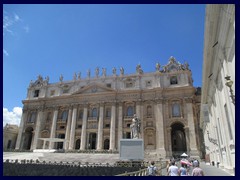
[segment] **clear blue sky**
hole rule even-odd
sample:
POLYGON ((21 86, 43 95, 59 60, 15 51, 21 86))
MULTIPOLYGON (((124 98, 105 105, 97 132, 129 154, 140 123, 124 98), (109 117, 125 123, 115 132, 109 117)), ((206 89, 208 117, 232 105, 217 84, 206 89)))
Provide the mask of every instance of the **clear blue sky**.
POLYGON ((112 68, 116 66, 118 75, 120 66, 124 66, 125 74, 135 73, 135 66, 140 63, 144 72, 149 72, 154 71, 156 62, 160 62, 161 66, 167 64, 169 57, 174 56, 180 63, 188 62, 193 75, 194 86, 201 86, 202 80, 203 49, 204 33, 205 5, 165 5, 161 4, 153 5, 144 4, 140 5, 135 4, 117 5, 87 5, 82 4, 76 5, 24 5, 19 4, 17 5, 3 5, 3 103, 3 107, 11 111, 15 107, 22 107, 22 101, 27 97, 27 89, 31 80, 35 81, 39 74, 44 77, 49 76, 49 82, 52 83, 58 82, 60 74, 63 74, 64 80, 72 80, 74 72, 81 72, 82 78, 86 77, 86 72, 89 68, 93 76, 94 70, 97 66, 107 68, 107 75, 112 74, 112 68))

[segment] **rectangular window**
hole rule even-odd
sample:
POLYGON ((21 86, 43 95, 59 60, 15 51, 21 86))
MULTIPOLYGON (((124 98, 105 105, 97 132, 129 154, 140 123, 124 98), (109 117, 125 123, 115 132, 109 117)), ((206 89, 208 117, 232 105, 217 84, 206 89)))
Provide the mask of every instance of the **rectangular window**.
POLYGON ((170 83, 171 85, 178 84, 177 77, 178 76, 172 76, 170 79, 170 83))
POLYGON ((110 88, 111 88, 111 83, 106 84, 107 87, 110 88))
POLYGON ((51 90, 50 95, 50 96, 54 96, 55 94, 55 90, 51 90))
POLYGON ((38 97, 39 95, 40 90, 35 90, 34 93, 34 97, 38 97))

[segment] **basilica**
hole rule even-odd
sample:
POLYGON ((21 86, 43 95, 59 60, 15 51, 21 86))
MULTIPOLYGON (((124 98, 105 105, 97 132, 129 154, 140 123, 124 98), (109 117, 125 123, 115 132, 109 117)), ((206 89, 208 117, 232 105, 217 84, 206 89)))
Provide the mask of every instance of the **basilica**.
POLYGON ((119 75, 114 67, 111 74, 107 76, 105 67, 101 70, 97 67, 93 75, 88 71, 86 78, 81 78, 81 74, 74 74, 73 79, 65 81, 61 74, 59 82, 49 83, 49 77, 43 78, 40 74, 35 81, 31 81, 27 91, 27 96, 23 103, 23 112, 16 144, 16 149, 23 150, 52 149, 61 149, 65 151, 74 151, 89 150, 118 152, 120 139, 131 139, 131 131, 130 126, 135 113, 141 122, 140 133, 140 137, 144 143, 144 153, 155 153, 163 158, 167 158, 180 155, 184 152, 191 156, 199 157, 203 157, 203 140, 202 132, 199 126, 200 112, 201 89, 193 87, 192 73, 187 62, 182 64, 171 56, 164 66, 159 63, 153 64, 153 71, 146 74, 139 63, 132 74, 124 74, 124 67, 120 68, 119 75))

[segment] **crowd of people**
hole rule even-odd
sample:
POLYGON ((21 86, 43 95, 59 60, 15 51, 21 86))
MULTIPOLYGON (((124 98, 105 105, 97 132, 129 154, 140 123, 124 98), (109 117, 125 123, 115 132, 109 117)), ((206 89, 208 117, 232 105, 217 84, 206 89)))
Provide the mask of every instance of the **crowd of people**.
MULTIPOLYGON (((189 161, 183 158, 180 162, 180 167, 177 166, 175 159, 172 159, 168 162, 166 170, 167 170, 167 176, 204 176, 203 170, 199 167, 200 164, 198 160, 196 159, 192 159, 194 160, 189 161)), ((148 176, 155 176, 157 173, 157 167, 153 164, 155 164, 153 160, 147 168, 148 176)))
POLYGON ((173 159, 171 160, 170 160, 168 165, 167 168, 167 175, 170 176, 204 176, 203 170, 199 167, 200 164, 198 160, 196 159, 195 159, 190 162, 188 160, 184 159, 183 158, 180 162, 181 166, 180 168, 176 165, 176 161, 173 159), (192 167, 192 172, 190 171, 191 169, 192 167))

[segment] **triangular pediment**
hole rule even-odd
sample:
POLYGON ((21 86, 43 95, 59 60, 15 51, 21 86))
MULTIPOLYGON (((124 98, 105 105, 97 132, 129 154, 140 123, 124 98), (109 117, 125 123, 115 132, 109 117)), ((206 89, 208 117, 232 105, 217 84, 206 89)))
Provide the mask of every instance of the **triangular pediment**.
POLYGON ((80 94, 87 94, 102 93, 111 92, 115 92, 115 90, 111 88, 108 87, 107 88, 105 84, 96 83, 92 83, 86 86, 81 88, 75 92, 74 91, 73 95, 80 94))

